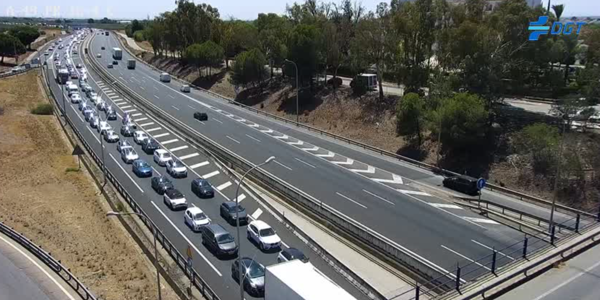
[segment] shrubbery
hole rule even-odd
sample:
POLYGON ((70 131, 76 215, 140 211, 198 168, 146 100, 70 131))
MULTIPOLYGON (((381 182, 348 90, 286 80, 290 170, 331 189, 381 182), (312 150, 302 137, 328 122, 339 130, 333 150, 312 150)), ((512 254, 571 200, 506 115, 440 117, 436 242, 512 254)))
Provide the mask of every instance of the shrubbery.
POLYGON ((53 113, 53 108, 51 104, 45 103, 41 103, 43 104, 38 104, 35 108, 31 109, 31 113, 37 115, 52 115, 53 113))

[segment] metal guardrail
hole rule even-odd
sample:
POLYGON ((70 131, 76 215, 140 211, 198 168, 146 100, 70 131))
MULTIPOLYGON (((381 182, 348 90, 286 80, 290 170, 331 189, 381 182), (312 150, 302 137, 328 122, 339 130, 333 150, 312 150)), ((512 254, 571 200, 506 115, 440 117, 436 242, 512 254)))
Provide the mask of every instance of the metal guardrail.
POLYGON ((33 66, 29 68, 24 69, 16 72, 10 72, 0 73, 0 78, 5 78, 25 73, 31 70, 39 68, 39 65, 35 66, 33 66))
MULTIPOLYGON (((361 242, 418 275, 421 281, 427 282, 447 272, 437 266, 430 263, 420 256, 378 233, 344 215, 323 202, 318 200, 262 169, 254 169, 248 176, 261 186, 284 199, 300 205, 314 214, 334 225, 336 229, 361 242)), ((223 147, 181 121, 173 117, 135 92, 102 69, 92 55, 90 61, 90 65, 98 75, 102 77, 105 82, 133 101, 137 102, 142 110, 158 117, 171 125, 183 134, 185 140, 206 150, 208 154, 222 161, 228 162, 234 169, 244 172, 252 168, 254 164, 231 151, 223 147)))
POLYGON ((98 299, 85 287, 82 282, 78 279, 66 268, 57 260, 52 257, 51 254, 35 244, 25 236, 6 225, 0 222, 0 232, 1 232, 15 241, 25 248, 46 264, 51 269, 64 280, 67 284, 73 288, 82 299, 90 300, 94 300, 98 299))
MULTIPOLYGON (((145 216, 140 219, 152 233, 156 235, 157 240, 175 261, 183 272, 206 299, 211 300, 221 300, 215 293, 195 270, 190 270, 187 264, 187 259, 181 253, 168 239, 153 222, 111 172, 103 165, 102 161, 93 150, 76 127, 65 113, 65 119, 68 123, 94 161, 100 168, 106 172, 106 177, 113 185, 118 192, 129 205, 133 212, 141 214, 145 216)), ((54 91, 50 88, 51 96, 57 106, 61 107, 57 97, 54 95, 54 91)), ((43 76, 46 78, 46 84, 50 87, 50 83, 47 76, 43 76)))
MULTIPOLYGON (((174 75, 170 75, 175 79, 187 84, 196 89, 204 92, 216 98, 222 99, 233 105, 239 106, 252 112, 266 116, 285 123, 292 124, 300 128, 319 133, 321 135, 353 145, 374 152, 378 154, 397 159, 431 172, 445 176, 457 176, 461 174, 432 165, 425 163, 373 146, 348 138, 319 129, 315 127, 281 117, 238 102, 233 99, 224 96, 213 92, 188 82, 181 78, 174 75)), ((487 183, 485 189, 492 191, 496 191, 525 200, 544 205, 551 205, 550 201, 537 197, 496 185, 492 183, 487 183)), ((130 55, 149 67, 158 72, 163 72, 163 71, 148 63, 138 57, 125 45, 122 46, 130 55)), ((556 209, 561 209, 567 212, 577 214, 588 214, 586 212, 560 204, 556 204, 556 209)))

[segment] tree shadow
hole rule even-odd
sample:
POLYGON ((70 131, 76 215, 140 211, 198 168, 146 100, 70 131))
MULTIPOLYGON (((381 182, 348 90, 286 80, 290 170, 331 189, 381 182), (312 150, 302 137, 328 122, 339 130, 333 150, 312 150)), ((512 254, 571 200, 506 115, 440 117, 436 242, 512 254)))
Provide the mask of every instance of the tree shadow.
POLYGON ((422 147, 419 147, 413 143, 410 143, 400 148, 396 151, 396 154, 410 158, 415 160, 422 161, 428 156, 428 151, 422 147))
POLYGON ((301 90, 297 97, 296 90, 292 90, 288 93, 283 94, 280 98, 280 104, 276 111, 282 111, 287 114, 291 114, 295 115, 297 106, 297 98, 298 100, 298 111, 300 115, 307 115, 323 104, 323 97, 325 96, 318 93, 316 94, 307 89, 301 90))
POLYGON ((228 70, 222 69, 217 73, 214 73, 208 76, 203 76, 199 77, 192 82, 192 84, 193 84, 200 87, 204 89, 210 89, 217 83, 222 81, 225 76, 228 70))

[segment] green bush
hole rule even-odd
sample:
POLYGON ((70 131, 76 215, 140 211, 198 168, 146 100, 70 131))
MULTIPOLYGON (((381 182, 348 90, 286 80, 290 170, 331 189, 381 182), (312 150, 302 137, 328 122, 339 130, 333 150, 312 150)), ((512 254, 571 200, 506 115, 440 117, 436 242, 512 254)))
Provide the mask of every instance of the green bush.
POLYGON ((513 145, 518 152, 523 155, 531 154, 533 161, 533 169, 536 174, 548 174, 552 172, 556 164, 556 150, 558 146, 560 135, 557 128, 543 123, 537 123, 524 128, 513 137, 513 145))
POLYGON ((137 30, 133 35, 134 40, 138 42, 141 42, 145 40, 144 33, 143 35, 143 30, 137 30))
POLYGON ((37 115, 52 115, 53 113, 53 109, 52 105, 45 103, 41 103, 43 104, 38 104, 35 108, 31 109, 31 113, 37 115))

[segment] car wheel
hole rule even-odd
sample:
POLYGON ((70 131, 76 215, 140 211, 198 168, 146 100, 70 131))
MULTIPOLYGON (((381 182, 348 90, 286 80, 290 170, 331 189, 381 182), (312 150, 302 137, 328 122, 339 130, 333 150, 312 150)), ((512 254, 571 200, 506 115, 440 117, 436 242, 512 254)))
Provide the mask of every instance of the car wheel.
POLYGON ((264 244, 261 242, 259 242, 259 247, 261 251, 264 251, 265 249, 264 244))

